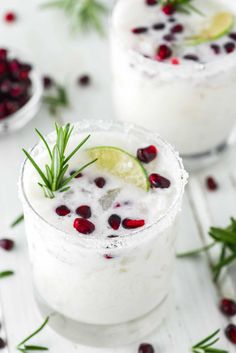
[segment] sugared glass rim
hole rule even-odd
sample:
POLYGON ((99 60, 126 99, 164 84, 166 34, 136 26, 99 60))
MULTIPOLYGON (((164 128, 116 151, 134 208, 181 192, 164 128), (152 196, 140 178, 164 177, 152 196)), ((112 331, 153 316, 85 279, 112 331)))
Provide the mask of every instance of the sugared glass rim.
MULTIPOLYGON (((128 123, 124 123, 114 120, 95 120, 90 119, 86 120, 82 120, 72 124, 74 127, 73 134, 78 132, 83 133, 83 132, 88 133, 103 131, 103 132, 116 131, 121 129, 117 131, 133 131, 144 135, 152 140, 158 140, 158 144, 167 147, 176 159, 180 174, 180 188, 173 201, 165 213, 154 222, 144 227, 131 232, 120 235, 115 238, 111 238, 87 235, 85 235, 78 233, 78 237, 73 234, 65 231, 52 224, 41 216, 34 208, 30 202, 26 194, 24 184, 24 175, 26 164, 29 163, 26 157, 22 165, 19 182, 19 186, 20 198, 27 203, 28 206, 38 218, 48 226, 57 231, 67 241, 75 245, 82 246, 86 248, 103 248, 101 249, 108 248, 109 253, 118 249, 108 246, 118 242, 122 242, 121 248, 128 246, 131 240, 137 239, 137 235, 142 233, 158 224, 162 223, 166 217, 171 217, 172 211, 177 213, 181 207, 182 198, 184 193, 185 186, 187 183, 188 175, 184 168, 182 161, 177 151, 167 142, 160 137, 158 133, 152 132, 142 127, 128 123)), ((55 131, 46 136, 47 140, 52 143, 55 136, 55 131)), ((41 140, 29 151, 30 155, 37 147, 43 146, 41 140)), ((167 228, 169 224, 167 221, 167 228)))

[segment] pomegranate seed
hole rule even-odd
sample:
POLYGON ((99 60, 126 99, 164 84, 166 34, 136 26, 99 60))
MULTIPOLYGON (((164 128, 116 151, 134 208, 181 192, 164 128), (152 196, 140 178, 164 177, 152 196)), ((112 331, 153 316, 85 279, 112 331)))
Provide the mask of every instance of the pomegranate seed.
POLYGON ((91 234, 95 229, 95 225, 93 223, 86 219, 82 218, 76 218, 74 221, 74 225, 73 225, 75 229, 79 232, 83 234, 91 234))
POLYGON ((233 42, 229 42, 224 45, 225 50, 227 53, 231 53, 234 52, 235 48, 235 44, 233 42))
POLYGON ((8 115, 13 114, 18 110, 19 110, 20 107, 18 102, 9 100, 10 101, 6 101, 5 104, 6 111, 8 115))
POLYGON ((163 30, 165 28, 165 24, 163 23, 158 23, 156 24, 155 24, 151 27, 155 30, 163 30))
POLYGON ((99 177, 94 180, 94 181, 97 187, 99 188, 103 188, 105 186, 106 182, 106 181, 103 177, 99 177))
POLYGON ((210 176, 208 177, 207 177, 206 181, 206 185, 208 189, 208 190, 213 191, 217 190, 218 188, 218 184, 214 178, 210 176))
POLYGON ((58 207, 57 207, 55 211, 56 211, 57 215, 61 216, 65 216, 69 214, 71 212, 69 208, 67 206, 63 205, 62 205, 58 207))
POLYGON ((0 61, 0 75, 6 74, 7 72, 7 63, 6 65, 5 61, 0 61))
POLYGON ((173 15, 171 14, 175 13, 175 8, 172 4, 168 4, 162 7, 163 14, 164 13, 168 16, 173 15))
POLYGON ((226 298, 225 298, 221 300, 220 304, 220 308, 221 312, 227 316, 232 316, 236 315, 236 302, 230 299, 226 298))
POLYGON ((199 61, 199 59, 196 55, 192 54, 186 54, 184 57, 185 60, 198 61, 199 61))
POLYGON ((146 4, 149 6, 153 6, 157 4, 159 2, 156 0, 146 0, 146 4))
POLYGON ((6 79, 7 80, 2 81, 0 85, 0 90, 1 94, 9 94, 11 87, 11 83, 10 81, 6 79))
POLYGON ((54 80, 49 76, 44 76, 43 79, 43 83, 44 89, 50 89, 54 84, 54 80))
POLYGON ((172 33, 182 33, 184 30, 184 28, 182 24, 177 24, 173 26, 171 30, 172 33))
POLYGON ((82 217, 83 218, 87 219, 91 217, 91 209, 90 207, 86 205, 83 205, 81 206, 76 209, 76 214, 82 217))
POLYGON ((90 85, 91 81, 90 76, 88 75, 83 75, 79 77, 78 82, 80 86, 86 86, 90 85))
POLYGON ((10 93, 11 97, 13 98, 17 98, 22 95, 23 95, 25 91, 25 87, 23 85, 16 83, 14 83, 11 88, 10 93))
POLYGON ((16 19, 17 18, 15 13, 13 12, 7 12, 4 17, 4 18, 6 22, 11 23, 15 21, 16 19))
POLYGON ((164 45, 160 45, 157 52, 156 57, 155 57, 157 61, 162 61, 171 57, 172 53, 172 51, 167 45, 163 44, 164 45))
POLYGON ((225 330, 226 337, 234 344, 236 344, 236 325, 232 324, 229 324, 225 330))
POLYGON ((140 344, 140 345, 138 349, 138 353, 153 353, 155 352, 153 346, 151 344, 147 343, 144 343, 140 344))
POLYGON ((104 254, 103 256, 104 258, 109 260, 114 258, 112 255, 108 254, 104 254))
POLYGON ((137 28, 133 28, 132 31, 131 29, 132 33, 136 34, 140 34, 145 33, 149 30, 148 29, 147 27, 135 27, 137 28))
POLYGON ((154 173, 149 176, 149 180, 152 188, 169 188, 171 184, 171 182, 166 178, 158 174, 157 174, 154 173))
POLYGON ((154 145, 150 145, 150 146, 143 148, 138 149, 137 152, 137 157, 140 161, 144 163, 148 163, 152 161, 156 158, 158 153, 157 149, 154 145))
POLYGON ((15 77, 19 77, 18 76, 20 69, 20 64, 18 60, 16 59, 11 60, 8 64, 10 73, 15 77))
POLYGON ((179 65, 180 63, 179 59, 177 58, 172 58, 171 61, 172 64, 175 65, 179 65))
POLYGON ((3 48, 0 48, 0 60, 1 60, 5 61, 7 58, 7 50, 3 48))
POLYGON ((117 230, 119 229, 121 222, 121 218, 120 216, 116 214, 112 214, 108 219, 108 222, 112 229, 117 230))
POLYGON ((6 347, 6 343, 1 337, 0 339, 0 349, 2 349, 6 347))
POLYGON ((145 225, 145 221, 143 220, 136 220, 127 218, 122 221, 122 226, 127 229, 133 229, 141 227, 145 225))
POLYGON ((221 50, 220 46, 216 44, 211 44, 211 46, 210 46, 213 51, 216 55, 220 54, 221 50))
POLYGON ((235 41, 236 41, 236 33, 231 33, 230 32, 229 37, 235 41))
POLYGON ((14 246, 14 241, 13 241, 9 239, 0 239, 0 248, 4 249, 4 250, 8 251, 12 250, 12 249, 14 246))
MULTIPOLYGON (((83 174, 82 173, 78 173, 75 177, 75 178, 79 178, 83 177, 83 174)), ((75 172, 76 171, 71 171, 70 174, 71 177, 75 172)))
POLYGON ((171 42, 175 40, 175 38, 173 34, 166 34, 168 35, 164 35, 163 38, 165 41, 171 42))
POLYGON ((21 70, 19 74, 19 79, 21 80, 25 80, 29 78, 29 71, 27 70, 21 70))

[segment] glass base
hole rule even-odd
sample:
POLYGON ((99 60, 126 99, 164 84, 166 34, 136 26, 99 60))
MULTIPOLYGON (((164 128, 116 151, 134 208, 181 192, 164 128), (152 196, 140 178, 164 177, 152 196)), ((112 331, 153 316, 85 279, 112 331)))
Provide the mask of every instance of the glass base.
POLYGON ((45 317, 50 315, 49 326, 59 334, 72 341, 85 345, 97 347, 112 347, 124 345, 132 343, 136 341, 140 341, 141 338, 146 336, 156 329, 162 322, 167 315, 170 308, 170 301, 168 296, 162 302, 149 313, 135 320, 121 324, 111 325, 93 325, 80 322, 70 319, 50 308, 40 296, 36 292, 36 298, 40 312, 45 317))

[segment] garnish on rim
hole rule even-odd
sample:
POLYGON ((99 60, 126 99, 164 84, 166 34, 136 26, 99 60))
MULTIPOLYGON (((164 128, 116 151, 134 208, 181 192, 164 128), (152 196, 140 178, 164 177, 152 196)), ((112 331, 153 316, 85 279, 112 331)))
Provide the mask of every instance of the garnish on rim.
POLYGON ((194 12, 202 16, 204 14, 193 5, 192 4, 193 0, 159 0, 160 4, 163 6, 172 6, 176 11, 184 13, 189 14, 192 12, 194 12))
POLYGON ((50 159, 50 164, 45 164, 45 171, 44 173, 35 161, 24 148, 23 151, 38 173, 42 180, 42 184, 40 181, 38 184, 44 190, 45 197, 54 198, 54 192, 58 191, 61 192, 67 191, 70 187, 68 185, 73 178, 77 176, 80 172, 90 165, 96 161, 96 159, 93 160, 84 165, 73 173, 68 177, 64 177, 69 167, 69 161, 78 151, 86 142, 89 139, 90 135, 89 135, 79 143, 75 149, 67 156, 65 154, 66 149, 74 127, 69 123, 63 127, 55 123, 56 131, 56 136, 57 136, 55 145, 50 148, 46 140, 40 132, 36 129, 38 135, 44 144, 49 155, 50 159))
POLYGON ((207 337, 202 340, 192 347, 192 352, 195 353, 228 353, 228 351, 220 349, 215 348, 212 346, 220 340, 220 339, 218 336, 220 329, 219 329, 207 337))

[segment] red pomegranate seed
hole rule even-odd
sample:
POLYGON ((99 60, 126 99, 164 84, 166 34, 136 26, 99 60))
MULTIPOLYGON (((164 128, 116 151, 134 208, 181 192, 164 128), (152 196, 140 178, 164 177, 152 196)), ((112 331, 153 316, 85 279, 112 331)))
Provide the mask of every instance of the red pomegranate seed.
POLYGON ((145 225, 145 221, 143 220, 138 220, 126 218, 122 222, 122 226, 127 229, 133 229, 141 227, 145 225))
POLYGON ((175 65, 179 65, 180 63, 179 59, 177 58, 172 58, 171 61, 172 64, 175 65))
POLYGON ((147 343, 144 343, 140 344, 140 345, 138 349, 138 353, 154 353, 155 351, 154 352, 154 348, 151 344, 147 343))
POLYGON ((211 46, 210 46, 213 51, 216 55, 220 54, 221 50, 220 46, 216 44, 211 44, 211 46))
POLYGON ((11 87, 10 94, 12 98, 17 98, 25 93, 25 87, 22 85, 18 83, 13 83, 11 87))
POLYGON ((229 324, 225 330, 226 337, 234 344, 236 344, 236 325, 232 324, 229 324))
POLYGON ((58 207, 57 207, 55 211, 56 211, 57 215, 61 216, 65 216, 69 214, 71 212, 69 208, 67 206, 63 205, 62 205, 58 207))
POLYGON ((173 26, 171 30, 172 33, 182 33, 184 30, 184 28, 182 24, 177 24, 173 26))
POLYGON ((163 30, 165 28, 165 24, 163 23, 157 23, 155 24, 151 27, 155 30, 163 30))
POLYGON ((227 53, 231 53, 234 52, 235 48, 235 44, 233 42, 229 42, 224 45, 225 50, 227 53))
POLYGON ((78 84, 81 86, 85 86, 83 87, 90 85, 91 81, 90 76, 86 74, 85 74, 81 76, 80 76, 78 80, 78 84))
POLYGON ((156 0, 146 0, 146 4, 149 6, 153 6, 157 4, 159 2, 156 0))
POLYGON ((3 81, 2 81, 0 85, 0 92, 3 94, 8 94, 10 93, 11 85, 11 81, 7 79, 3 81))
POLYGON ((20 106, 18 102, 9 100, 5 102, 5 105, 6 111, 8 115, 13 114, 18 110, 19 110, 20 106))
POLYGON ((221 300, 220 304, 220 308, 221 312, 227 316, 232 316, 236 315, 236 302, 230 299, 226 298, 225 298, 221 300))
POLYGON ((236 41, 236 33, 231 33, 230 32, 229 37, 235 41, 236 41))
POLYGON ((160 45, 157 51, 157 53, 155 59, 158 61, 162 61, 167 59, 171 57, 172 53, 172 51, 167 45, 163 44, 164 45, 160 45))
POLYGON ((0 339, 0 349, 2 349, 6 347, 6 343, 1 337, 0 339))
POLYGON ((154 173, 149 176, 149 180, 152 188, 169 188, 171 184, 171 182, 166 178, 158 174, 154 173))
POLYGON ((99 177, 94 180, 94 181, 97 187, 99 188, 103 188, 105 186, 106 182, 106 181, 103 177, 99 177))
POLYGON ((7 65, 5 61, 0 61, 0 75, 6 74, 7 72, 7 65))
POLYGON ((4 250, 8 251, 12 250, 12 249, 14 246, 14 241, 13 241, 9 239, 0 239, 0 248, 4 249, 4 250))
POLYGON ((44 89, 48 89, 52 88, 52 87, 54 84, 54 80, 49 76, 44 76, 43 79, 43 83, 44 89))
POLYGON ((170 42, 175 41, 175 36, 172 34, 166 34, 168 35, 164 35, 163 38, 164 40, 170 42))
POLYGON ((7 12, 4 17, 5 21, 9 23, 11 23, 15 21, 17 17, 15 13, 13 12, 7 12))
POLYGON ((175 8, 172 4, 168 4, 162 7, 162 11, 168 16, 173 15, 171 14, 175 13, 175 8))
POLYGON ((83 218, 87 219, 90 218, 92 213, 91 214, 91 209, 90 207, 86 205, 83 205, 79 207, 76 210, 76 214, 82 217, 83 218))
POLYGON ((217 190, 218 188, 218 184, 215 179, 211 176, 207 177, 206 181, 206 185, 208 189, 208 190, 213 191, 217 190))
POLYGON ((195 61, 199 61, 199 59, 196 55, 192 54, 187 54, 185 55, 184 56, 185 61, 186 60, 195 61))
POLYGON ((136 34, 140 34, 145 33, 149 30, 148 29, 147 27, 135 27, 137 28, 133 28, 132 31, 131 29, 132 33, 136 34))
POLYGON ((140 161, 144 163, 148 163, 154 160, 157 156, 158 152, 157 148, 153 145, 150 145, 150 146, 143 148, 138 149, 137 152, 137 157, 140 161))
POLYGON ((0 60, 1 60, 5 61, 7 58, 7 50, 3 48, 0 48, 0 60))
POLYGON ((116 214, 112 214, 108 219, 108 222, 112 229, 117 230, 119 229, 121 222, 121 218, 120 216, 116 214))
POLYGON ((95 225, 93 223, 86 219, 82 218, 76 218, 74 221, 74 225, 73 225, 76 230, 80 233, 85 234, 91 234, 95 229, 95 225))
POLYGON ((104 254, 103 257, 108 260, 115 258, 111 255, 109 254, 108 254, 104 254))

